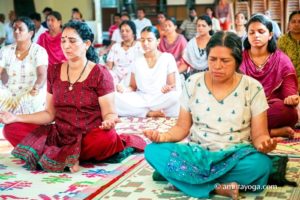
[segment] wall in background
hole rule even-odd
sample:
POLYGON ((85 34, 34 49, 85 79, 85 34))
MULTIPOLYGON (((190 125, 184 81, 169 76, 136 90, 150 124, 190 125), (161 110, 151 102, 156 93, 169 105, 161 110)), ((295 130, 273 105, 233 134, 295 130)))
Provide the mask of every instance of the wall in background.
POLYGON ((35 0, 36 13, 37 12, 42 13, 42 10, 47 6, 61 13, 62 17, 64 23, 70 20, 71 16, 71 9, 75 7, 79 8, 85 20, 94 20, 94 15, 93 0, 79 0, 73 1, 75 0, 35 0))
MULTIPOLYGON (((63 21, 64 23, 68 21, 70 19, 71 15, 71 10, 73 7, 77 7, 82 13, 85 20, 90 20, 88 21, 94 20, 94 9, 93 4, 94 6, 93 0, 42 0, 34 0, 34 1, 36 12, 40 13, 42 17, 42 20, 44 20, 42 13, 43 8, 48 6, 62 14, 63 21)), ((6 14, 5 15, 7 21, 9 11, 14 9, 14 5, 12 0, 0 0, 0 13, 6 14)))
POLYGON ((0 13, 3 13, 5 16, 7 22, 8 20, 8 15, 9 11, 14 10, 14 7, 13 0, 0 0, 0 13))

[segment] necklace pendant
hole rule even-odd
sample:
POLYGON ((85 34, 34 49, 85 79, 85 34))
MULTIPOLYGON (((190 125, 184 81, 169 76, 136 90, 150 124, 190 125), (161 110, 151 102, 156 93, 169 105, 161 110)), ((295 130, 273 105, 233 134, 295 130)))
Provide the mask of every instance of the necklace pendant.
POLYGON ((72 91, 73 89, 73 85, 71 85, 68 87, 69 91, 72 91))

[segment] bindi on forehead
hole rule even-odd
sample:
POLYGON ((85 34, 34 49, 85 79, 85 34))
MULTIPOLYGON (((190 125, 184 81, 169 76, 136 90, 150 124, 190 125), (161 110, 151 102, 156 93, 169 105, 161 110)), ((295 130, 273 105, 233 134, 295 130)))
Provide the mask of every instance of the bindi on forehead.
POLYGON ((60 38, 65 39, 79 40, 81 38, 78 37, 65 35, 61 35, 63 36, 60 38))

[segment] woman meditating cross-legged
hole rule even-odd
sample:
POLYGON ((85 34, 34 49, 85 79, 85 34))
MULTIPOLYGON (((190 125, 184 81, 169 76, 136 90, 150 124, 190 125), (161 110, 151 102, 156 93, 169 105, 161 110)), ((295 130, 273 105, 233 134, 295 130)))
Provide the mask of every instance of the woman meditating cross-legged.
POLYGON ((295 131, 292 129, 298 120, 298 116, 296 108, 298 104, 298 98, 292 98, 286 99, 290 96, 296 95, 298 92, 298 87, 296 71, 291 61, 286 54, 285 54, 276 47, 276 42, 272 30, 273 27, 271 22, 262 15, 258 14, 251 17, 246 27, 247 31, 247 37, 244 42, 243 61, 241 65, 241 72, 254 78, 262 84, 270 107, 267 112, 268 120, 268 127, 270 130, 271 137, 276 137, 280 136, 293 138, 295 131))
MULTIPOLYGON (((15 147, 11 154, 26 161, 26 166, 30 169, 34 169, 41 168, 46 171, 55 172, 63 172, 67 167, 73 172, 79 171, 79 161, 94 160, 101 161, 123 150, 125 146, 122 141, 129 138, 132 146, 138 137, 123 136, 119 136, 113 128, 118 119, 114 106, 114 87, 112 78, 107 69, 103 66, 97 64, 98 58, 96 53, 91 45, 93 41, 94 35, 86 23, 73 21, 64 25, 61 40, 62 49, 67 59, 64 63, 50 66, 48 70, 46 109, 40 112, 28 115, 16 115, 6 112, 0 112, 0 122, 5 123, 3 132, 6 139, 15 147)), ((144 143, 139 140, 141 146, 136 146, 141 148, 144 143)))
POLYGON ((123 40, 121 43, 115 43, 110 50, 107 59, 106 65, 110 71, 113 78, 115 86, 117 91, 121 90, 125 87, 128 87, 129 83, 130 75, 130 67, 131 65, 139 54, 142 54, 142 48, 140 42, 136 40, 136 27, 134 22, 130 21, 123 21, 120 25, 120 30, 121 36, 123 40))
POLYGON ((145 130, 144 135, 154 142, 145 148, 145 158, 155 170, 178 189, 190 196, 200 198, 208 198, 212 192, 222 195, 229 196, 234 199, 238 199, 239 187, 255 186, 260 192, 267 183, 272 167, 272 162, 265 154, 276 148, 276 141, 270 138, 267 127, 267 114, 268 104, 261 84, 253 78, 241 74, 237 72, 242 59, 242 46, 240 38, 233 32, 217 32, 211 38, 206 47, 209 71, 192 75, 185 83, 181 98, 181 107, 179 117, 176 124, 168 132, 160 133, 154 130, 145 130), (190 139, 188 143, 176 143, 186 138, 190 139))
POLYGON ((179 108, 179 99, 181 88, 177 66, 174 58, 171 54, 160 52, 157 48, 160 36, 158 30, 154 27, 144 27, 141 33, 141 38, 140 40, 144 51, 144 55, 138 56, 132 66, 130 85, 122 91, 116 93, 116 105, 119 116, 154 117, 161 117, 165 116, 174 117, 178 116, 179 108))
POLYGON ((30 18, 26 17, 18 17, 13 23, 14 36, 16 43, 1 48, 0 53, 0 111, 7 111, 16 114, 29 114, 43 110, 45 105, 46 91, 46 80, 48 61, 48 56, 46 50, 39 45, 32 42, 32 38, 35 30, 34 24, 30 18))

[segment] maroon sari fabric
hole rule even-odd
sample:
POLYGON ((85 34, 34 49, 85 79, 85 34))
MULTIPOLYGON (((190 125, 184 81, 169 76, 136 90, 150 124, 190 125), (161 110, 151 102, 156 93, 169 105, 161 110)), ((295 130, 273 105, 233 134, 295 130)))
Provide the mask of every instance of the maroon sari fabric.
MULTIPOLYGON (((98 98, 114 91, 113 82, 109 72, 103 67, 96 64, 84 82, 76 82, 73 86, 73 90, 68 91, 69 81, 62 81, 60 78, 61 65, 49 66, 48 73, 48 80, 47 85, 48 93, 52 94, 54 105, 56 112, 55 119, 55 123, 47 125, 40 126, 27 135, 14 149, 12 154, 26 161, 26 164, 29 169, 35 169, 39 164, 45 171, 58 172, 62 172, 67 167, 73 166, 79 159, 91 159, 93 158, 98 160, 104 159, 114 154, 123 150, 124 146, 121 139, 114 129, 108 130, 103 130, 98 127, 102 124, 101 110, 98 102, 98 98), (86 147, 81 150, 83 143, 86 147), (81 152, 85 154, 81 156, 81 152)), ((9 135, 7 132, 5 135, 9 135)))
POLYGON ((289 96, 297 94, 298 90, 298 86, 296 72, 294 67, 292 63, 288 57, 281 50, 276 50, 269 58, 265 66, 261 69, 257 68, 256 66, 250 58, 248 50, 243 51, 243 61, 240 67, 240 69, 243 73, 256 79, 262 84, 268 101, 269 107, 267 111, 268 121, 268 125, 269 129, 278 128, 282 127, 287 126, 293 127, 297 122, 298 118, 297 111, 295 107, 284 104, 284 99, 289 96))
POLYGON ((274 98, 278 98, 283 100, 286 96, 297 94, 298 88, 296 72, 294 67, 292 63, 288 57, 280 50, 276 50, 269 58, 265 65, 262 69, 258 69, 251 59, 249 55, 248 50, 243 51, 243 61, 240 67, 240 69, 243 73, 256 79, 263 85, 265 93, 268 99, 269 100, 274 98), (286 87, 285 81, 289 81, 289 87, 286 87))

